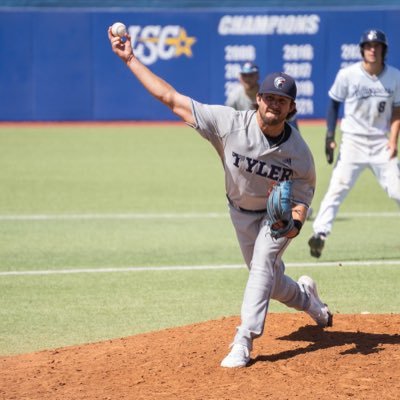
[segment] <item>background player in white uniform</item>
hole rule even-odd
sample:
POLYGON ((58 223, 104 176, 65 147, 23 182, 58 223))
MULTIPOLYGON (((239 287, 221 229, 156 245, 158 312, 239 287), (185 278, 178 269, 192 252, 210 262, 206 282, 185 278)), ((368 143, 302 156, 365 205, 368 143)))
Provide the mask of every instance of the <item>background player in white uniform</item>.
POLYGON ((292 78, 284 74, 272 74, 264 81, 257 96, 258 111, 237 111, 230 107, 201 104, 178 92, 169 84, 153 73, 134 56, 129 35, 125 36, 125 43, 118 37, 113 37, 109 28, 108 34, 113 50, 127 65, 130 70, 150 93, 167 106, 186 123, 194 128, 215 147, 224 165, 226 191, 229 202, 230 213, 245 261, 250 270, 241 313, 242 321, 229 354, 220 364, 225 367, 243 367, 249 362, 253 339, 262 334, 270 297, 276 299, 290 307, 305 311, 321 326, 331 326, 332 317, 326 305, 319 299, 314 281, 310 277, 302 276, 297 283, 284 274, 284 264, 281 257, 292 238, 299 233, 315 190, 315 170, 312 155, 298 131, 288 125, 285 121, 295 111, 296 84, 292 78), (284 236, 278 239, 272 239, 265 213, 268 189, 277 181, 290 179, 293 183, 293 216, 296 225, 284 236))
POLYGON ((334 138, 340 102, 344 102, 344 117, 341 122, 342 138, 339 156, 330 181, 329 187, 320 206, 319 212, 313 224, 314 235, 309 239, 310 252, 313 257, 320 257, 326 237, 330 234, 334 220, 342 202, 355 183, 361 173, 365 168, 369 167, 386 193, 400 205, 400 175, 397 155, 397 151, 400 123, 400 71, 384 63, 388 47, 387 39, 384 32, 377 30, 368 30, 362 36, 359 44, 363 60, 339 71, 329 93, 331 100, 327 118, 326 154, 329 163, 333 163, 333 150, 336 146, 334 138))

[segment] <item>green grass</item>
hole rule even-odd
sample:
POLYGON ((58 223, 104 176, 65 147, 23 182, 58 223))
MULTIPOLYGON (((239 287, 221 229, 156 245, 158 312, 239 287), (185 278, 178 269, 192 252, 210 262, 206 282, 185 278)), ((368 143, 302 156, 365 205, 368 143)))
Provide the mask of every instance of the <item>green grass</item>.
POLYGON ((223 193, 223 177, 219 162, 208 146, 194 131, 184 126, 158 127, 73 127, 62 126, 55 128, 48 127, 40 128, 0 129, 1 181, 7 189, 0 198, 0 209, 3 214, 24 213, 125 212, 129 211, 144 212, 181 209, 182 211, 220 209, 223 203, 220 197, 215 196, 216 192, 223 193))
MULTIPOLYGON (((226 209, 223 172, 217 155, 210 145, 193 130, 184 126, 62 126, 0 127, 0 215, 154 214, 153 218, 131 218, 23 220, 0 220, 0 272, 136 266, 154 266, 242 264, 242 259, 226 209), (205 213, 201 217, 157 218, 157 214, 205 213)), ((0 275, 0 354, 12 354, 130 335, 239 313, 247 272, 245 268, 237 270, 176 271, 156 271, 43 275, 0 275)), ((398 212, 397 205, 386 197, 371 173, 366 171, 342 206, 320 263, 328 261, 400 260, 399 218, 347 217, 345 213, 374 212, 398 212)), ((375 266, 312 267, 288 268, 288 272, 294 279, 306 272, 317 279, 323 297, 337 313, 356 313, 367 311, 377 313, 400 312, 400 298, 395 284, 400 278, 400 267, 383 263, 375 266)), ((318 184, 313 206, 316 211, 327 187, 332 169, 324 160, 323 145, 324 126, 303 125, 301 129, 314 154, 318 175, 318 184)), ((308 251, 307 241, 312 229, 309 221, 285 253, 285 261, 315 264, 308 251)), ((286 307, 272 301, 271 311, 290 312, 286 307)))

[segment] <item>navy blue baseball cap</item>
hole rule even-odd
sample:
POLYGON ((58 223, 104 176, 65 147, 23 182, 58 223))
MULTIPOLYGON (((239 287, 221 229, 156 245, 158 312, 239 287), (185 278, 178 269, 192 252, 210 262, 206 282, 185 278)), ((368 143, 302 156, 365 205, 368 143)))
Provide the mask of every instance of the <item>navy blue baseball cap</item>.
POLYGON ((275 94, 287 97, 295 101, 297 93, 297 89, 295 81, 292 77, 284 73, 280 72, 276 72, 268 75, 263 81, 259 90, 259 94, 275 94))
POLYGON ((251 74, 258 73, 259 71, 259 67, 251 62, 245 62, 241 68, 240 73, 241 74, 251 74))

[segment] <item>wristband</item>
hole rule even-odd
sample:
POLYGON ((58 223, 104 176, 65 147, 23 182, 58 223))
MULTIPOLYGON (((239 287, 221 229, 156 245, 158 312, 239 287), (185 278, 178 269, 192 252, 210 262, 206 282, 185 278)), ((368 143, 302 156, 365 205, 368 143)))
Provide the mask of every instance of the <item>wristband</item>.
POLYGON ((326 134, 326 141, 331 140, 329 141, 334 141, 335 139, 335 132, 333 131, 327 131, 326 134))
POLYGON ((296 236, 299 234, 301 229, 303 225, 301 221, 296 219, 293 220, 294 226, 295 227, 297 228, 298 232, 296 236))

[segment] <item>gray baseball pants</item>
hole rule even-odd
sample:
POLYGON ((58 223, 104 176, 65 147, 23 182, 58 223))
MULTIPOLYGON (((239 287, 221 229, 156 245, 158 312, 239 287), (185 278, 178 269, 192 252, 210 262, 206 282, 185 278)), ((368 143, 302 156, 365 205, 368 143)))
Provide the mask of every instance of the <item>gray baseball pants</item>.
POLYGON ((286 269, 281 257, 291 240, 286 238, 275 239, 271 237, 264 213, 254 213, 240 211, 229 205, 231 219, 234 226, 244 259, 249 270, 249 275, 244 294, 241 312, 241 324, 237 328, 237 332, 233 343, 243 344, 251 350, 253 339, 262 335, 270 299, 277 300, 289 307, 303 311, 308 301, 307 296, 300 285, 284 273, 286 269))

